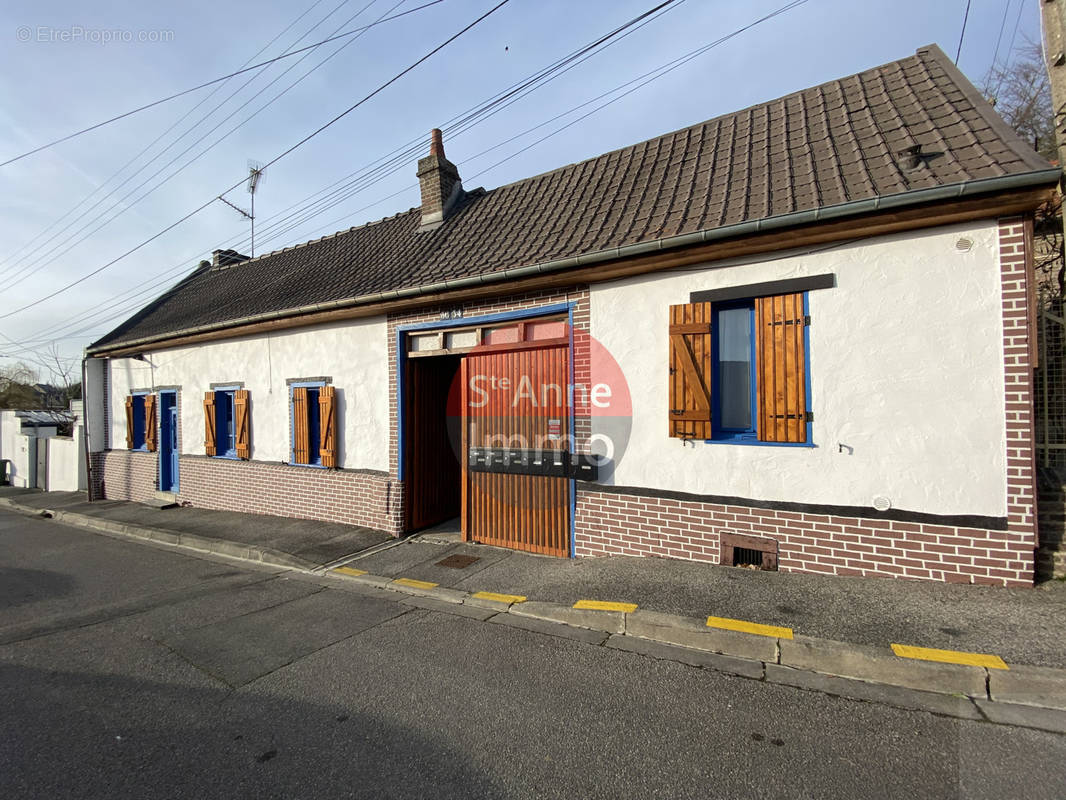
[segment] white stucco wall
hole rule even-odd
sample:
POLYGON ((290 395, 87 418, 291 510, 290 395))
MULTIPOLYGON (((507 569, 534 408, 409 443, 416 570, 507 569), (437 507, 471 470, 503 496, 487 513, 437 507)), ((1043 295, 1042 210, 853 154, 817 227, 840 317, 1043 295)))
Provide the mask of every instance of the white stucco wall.
POLYGON ((54 437, 47 440, 48 453, 47 468, 47 490, 52 491, 73 491, 86 489, 83 428, 78 424, 74 429, 72 437, 54 437))
POLYGON ((21 434, 21 422, 13 410, 2 410, 0 414, 0 458, 6 459, 12 462, 8 467, 12 485, 16 486, 25 487, 28 473, 28 443, 27 438, 21 434))
POLYGON ((591 291, 591 332, 619 362, 633 397, 633 428, 628 447, 606 483, 769 500, 870 507, 878 494, 889 498, 895 508, 932 513, 1004 516, 1006 512, 1004 390, 997 225, 991 221, 830 246, 816 253, 758 259, 722 268, 692 269, 592 286, 591 291), (668 437, 668 306, 689 301, 689 292, 828 273, 835 273, 837 287, 809 292, 811 369, 814 449, 683 442, 668 437), (964 235, 975 242, 970 252, 957 252, 955 244, 964 235))
POLYGON ((112 448, 120 449, 125 446, 124 400, 131 390, 181 386, 181 453, 204 455, 203 395, 214 384, 242 384, 251 393, 251 459, 261 461, 288 462, 290 458, 290 406, 287 379, 330 377, 337 394, 337 425, 343 436, 338 465, 347 468, 387 470, 389 449, 388 368, 386 319, 376 318, 220 342, 216 342, 146 353, 148 362, 119 357, 111 361, 110 407, 112 411, 110 438, 112 448))

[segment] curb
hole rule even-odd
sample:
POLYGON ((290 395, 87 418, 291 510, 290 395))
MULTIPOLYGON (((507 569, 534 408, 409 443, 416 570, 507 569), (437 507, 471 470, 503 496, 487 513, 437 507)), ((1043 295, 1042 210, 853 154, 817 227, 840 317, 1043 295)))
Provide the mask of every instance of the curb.
POLYGON ((188 549, 198 552, 215 554, 283 568, 310 571, 322 566, 272 548, 237 543, 189 533, 181 533, 105 519, 81 513, 31 507, 16 502, 9 498, 0 498, 0 505, 14 511, 33 516, 49 518, 70 525, 126 537, 145 540, 188 549))
POLYGON ((889 648, 795 635, 789 639, 709 627, 701 619, 644 610, 630 612, 589 610, 543 601, 502 602, 475 596, 482 595, 406 579, 363 574, 355 576, 331 571, 325 577, 379 591, 408 595, 407 604, 568 639, 757 680, 853 699, 873 702, 967 720, 982 721, 1066 734, 1066 670, 1024 665, 1011 666, 1009 670, 900 658, 889 648))
POLYGON ((1066 734, 1066 670, 1014 664, 1008 670, 901 658, 889 648, 795 635, 779 636, 709 626, 702 619, 645 610, 595 610, 483 591, 469 592, 407 578, 378 576, 342 566, 322 571, 322 566, 276 550, 107 520, 80 513, 33 508, 0 496, 0 507, 106 533, 297 570, 316 580, 323 578, 364 591, 404 595, 407 605, 610 648, 765 682, 957 718, 1066 734))

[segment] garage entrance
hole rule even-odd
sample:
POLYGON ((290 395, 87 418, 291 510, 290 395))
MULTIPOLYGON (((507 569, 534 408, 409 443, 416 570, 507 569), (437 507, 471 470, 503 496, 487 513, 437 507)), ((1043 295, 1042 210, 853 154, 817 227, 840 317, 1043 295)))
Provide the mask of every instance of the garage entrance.
POLYGON ((448 394, 459 372, 461 356, 445 354, 434 357, 410 358, 407 363, 407 412, 408 428, 405 440, 407 465, 409 469, 405 530, 416 531, 460 516, 461 486, 462 471, 459 459, 459 429, 457 420, 450 420, 448 412, 448 394))
POLYGON ((548 555, 570 555, 571 498, 570 337, 567 314, 407 333, 403 342, 405 354, 403 406, 405 506, 407 530, 418 530, 459 515, 463 539, 548 555))

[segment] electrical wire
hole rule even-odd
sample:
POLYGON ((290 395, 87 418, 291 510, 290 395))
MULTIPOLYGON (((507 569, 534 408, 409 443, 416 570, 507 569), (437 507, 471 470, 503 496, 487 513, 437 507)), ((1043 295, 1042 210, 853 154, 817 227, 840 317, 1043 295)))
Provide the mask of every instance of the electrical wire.
MULTIPOLYGON (((301 82, 343 49, 358 40, 362 33, 346 42, 332 54, 307 72, 254 112, 153 186, 127 204, 127 200, 200 143, 284 76, 313 53, 308 52, 245 101, 155 172, 76 231, 62 243, 41 254, 22 267, 20 277, 6 284, 3 289, 9 289, 35 274, 67 253, 115 220, 182 172, 301 82), (83 232, 107 214, 121 206, 121 209, 80 238, 72 242, 73 237, 83 232), (58 253, 54 252, 63 245, 67 248, 58 253)), ((259 76, 260 72, 232 93, 209 114, 213 113, 235 96, 259 76)), ((338 30, 359 16, 377 0, 371 0, 362 9, 339 26, 338 30)), ((329 16, 349 1, 343 1, 329 16)), ((402 4, 406 0, 398 0, 393 9, 402 4)))
POLYGON ((998 60, 998 56, 1008 14, 1013 0, 1008 0, 1005 4, 1004 11, 1001 22, 991 63, 990 69, 994 70, 998 60))
MULTIPOLYGON (((261 169, 265 170, 280 161, 393 84, 508 3, 511 0, 502 0, 498 4, 437 46, 426 54, 340 113, 267 162, 261 169)), ((224 194, 240 186, 246 180, 243 175, 236 183, 219 193, 213 194, 210 199, 153 235, 112 260, 58 289, 12 311, 0 314, 0 319, 6 319, 38 305, 63 293, 105 270, 141 249, 214 203, 218 194, 224 194)))
MULTIPOLYGON (((224 82, 218 84, 204 97, 108 178, 97 186, 73 207, 32 238, 0 260, 0 264, 6 263, 15 258, 28 249, 37 245, 46 234, 70 216, 89 200, 148 152, 165 137, 187 119, 225 85, 224 82)), ((243 64, 242 69, 265 52, 324 0, 316 1, 243 64)), ((109 192, 108 196, 132 179, 133 174, 109 192)), ((137 174, 162 155, 165 149, 138 170, 137 174)), ((201 117, 189 130, 196 127, 207 118, 201 117)), ((0 268, 0 279, 9 270, 0 268)), ((303 35, 308 35, 317 25, 303 35)), ((49 237, 46 243, 51 241, 54 237, 49 237)), ((188 131, 177 138, 183 138, 188 131)), ((298 40, 285 51, 297 44, 298 40)))
MULTIPOLYGON (((360 32, 372 26, 364 26, 317 42, 305 47, 198 85, 123 113, 40 146, 0 163, 0 167, 3 167, 54 146, 138 113, 244 73, 276 62, 360 32)), ((445 1, 443 0, 433 0, 423 5, 398 14, 392 20, 445 1)))
MULTIPOLYGON (((600 52, 659 16, 663 10, 672 4, 676 0, 669 0, 656 6, 570 54, 549 65, 531 76, 516 83, 489 99, 458 115, 452 119, 467 123, 469 127, 473 118, 479 113, 494 114, 493 107, 499 108, 500 101, 516 95, 523 96, 534 89, 544 85, 570 69, 575 65, 582 62, 596 52, 600 52), (628 33, 617 35, 628 29, 628 33), (594 49, 603 45, 599 51, 594 49)), ((363 173, 364 185, 356 190, 369 186, 394 173, 399 166, 406 166, 412 156, 420 152, 424 146, 423 137, 418 137, 387 156, 372 162, 370 171, 363 173), (384 161, 390 169, 383 171, 380 163, 384 161), (369 175, 371 179, 368 183, 365 178, 369 175)), ((286 216, 274 215, 282 217, 261 231, 277 226, 292 219, 293 213, 286 216)), ((269 237, 269 239, 274 239, 296 226, 290 223, 282 230, 269 237)), ((171 279, 169 273, 152 285, 157 286, 171 279)), ((312 212, 296 222, 302 223, 318 212, 312 212)), ((61 324, 45 330, 52 330, 58 327, 70 328, 61 324)), ((151 286, 138 294, 145 294, 152 290, 151 286)), ((181 269, 187 262, 183 262, 173 269, 181 269)), ((304 213, 306 208, 294 213, 304 213)), ((330 186, 342 183, 343 179, 330 186)), ((130 294, 128 290, 120 295, 130 294)), ((326 190, 321 190, 318 194, 322 194, 326 190)), ((296 208, 299 203, 289 208, 296 208)), ((336 202, 326 207, 332 207, 336 202)), ((358 171, 351 175, 358 175, 358 171)), ((347 196, 352 195, 350 190, 347 196)))
POLYGON ((958 47, 954 63, 957 65, 960 56, 967 25, 967 23, 971 5, 971 0, 967 0, 958 47))
MULTIPOLYGON (((605 107, 619 100, 651 82, 682 66, 698 56, 753 27, 791 9, 803 4, 808 0, 794 0, 794 1, 763 17, 710 43, 687 53, 661 66, 595 97, 575 107, 483 151, 463 163, 468 163, 484 155, 574 112, 602 98, 610 95, 626 87, 633 86, 629 90, 601 105, 586 114, 478 173, 479 175, 511 159, 605 107)), ((361 209, 369 208, 413 188, 408 186, 361 209)), ((107 316, 104 320, 113 318, 123 312, 119 311, 107 316)), ((94 322, 89 327, 95 327, 101 322, 94 322)))

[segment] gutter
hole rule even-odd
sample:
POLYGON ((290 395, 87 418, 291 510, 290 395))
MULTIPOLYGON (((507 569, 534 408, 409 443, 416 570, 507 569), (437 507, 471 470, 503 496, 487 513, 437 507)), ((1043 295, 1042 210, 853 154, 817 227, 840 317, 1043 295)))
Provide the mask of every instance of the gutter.
POLYGON ((323 303, 314 304, 193 327, 87 349, 86 354, 101 356, 109 352, 180 337, 307 314, 422 296, 433 293, 513 280, 678 248, 714 242, 725 239, 878 212, 996 192, 1056 185, 1062 176, 1061 168, 1048 168, 1040 171, 989 178, 886 195, 693 232, 500 271, 323 303))

